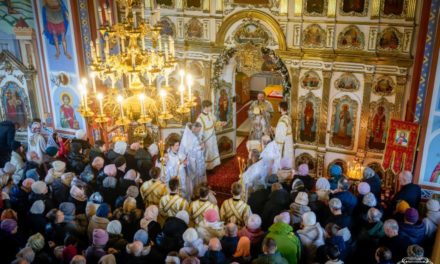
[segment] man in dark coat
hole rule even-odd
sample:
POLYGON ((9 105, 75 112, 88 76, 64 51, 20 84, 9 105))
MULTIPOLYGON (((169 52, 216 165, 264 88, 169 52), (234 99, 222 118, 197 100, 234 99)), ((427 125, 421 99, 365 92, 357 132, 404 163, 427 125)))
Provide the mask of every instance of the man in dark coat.
POLYGON ((365 182, 369 184, 370 188, 370 192, 372 192, 375 196, 377 203, 380 204, 381 198, 381 180, 379 176, 379 175, 376 174, 374 170, 368 167, 364 169, 363 176, 363 182, 365 182))
POLYGON ((259 185, 254 187, 254 191, 250 194, 248 200, 248 204, 250 207, 252 212, 259 215, 262 215, 263 213, 265 203, 268 201, 271 190, 267 188, 266 189, 263 185, 259 185))
POLYGON ((271 186, 271 193, 269 196, 269 200, 265 203, 262 215, 262 230, 266 230, 273 224, 273 220, 275 216, 279 214, 285 210, 289 209, 290 201, 290 197, 288 192, 282 188, 281 184, 276 183, 271 186))
POLYGON ((402 171, 399 175, 399 182, 401 187, 399 191, 395 194, 391 202, 390 212, 394 212, 395 208, 397 204, 400 200, 405 200, 409 204, 411 208, 418 208, 420 203, 421 195, 421 186, 412 183, 412 176, 411 172, 407 171, 402 171))
POLYGON ((7 120, 5 121, 0 122, 0 146, 2 146, 0 149, 0 168, 4 167, 5 163, 11 160, 11 153, 12 152, 15 135, 16 130, 15 129, 15 125, 10 121, 7 120))
POLYGON ((151 179, 150 175, 149 174, 150 169, 153 167, 153 160, 151 155, 146 149, 142 148, 141 148, 137 151, 136 152, 135 157, 137 165, 137 171, 141 173, 141 178, 144 182, 151 179))
POLYGON ((105 162, 106 160, 105 164, 109 163, 108 162, 105 155, 107 151, 107 148, 104 141, 100 140, 96 140, 98 141, 95 141, 93 148, 90 149, 89 156, 89 161, 92 162, 97 156, 104 158, 105 162))
POLYGON ((163 226, 162 233, 156 238, 158 247, 163 254, 166 254, 172 251, 179 251, 183 246, 184 242, 182 236, 188 227, 188 225, 182 220, 176 217, 168 217, 163 226))
POLYGON ((330 195, 330 199, 333 198, 337 198, 341 201, 342 205, 342 211, 345 214, 351 215, 355 208, 356 208, 358 200, 357 200, 356 196, 349 191, 349 183, 347 179, 343 177, 344 178, 339 179, 337 192, 334 192, 336 193, 330 195))
POLYGON ((425 235, 426 228, 424 222, 420 221, 419 220, 419 216, 418 211, 414 208, 410 208, 406 210, 404 218, 404 223, 400 223, 399 226, 399 232, 408 237, 411 243, 412 244, 416 244, 422 246, 426 236, 425 235))
POLYGON ((386 247, 391 250, 392 254, 393 262, 396 263, 400 261, 407 256, 406 251, 407 253, 407 249, 411 244, 411 240, 405 235, 399 232, 399 226, 397 222, 393 219, 385 220, 383 227, 385 235, 380 241, 378 245, 386 247))

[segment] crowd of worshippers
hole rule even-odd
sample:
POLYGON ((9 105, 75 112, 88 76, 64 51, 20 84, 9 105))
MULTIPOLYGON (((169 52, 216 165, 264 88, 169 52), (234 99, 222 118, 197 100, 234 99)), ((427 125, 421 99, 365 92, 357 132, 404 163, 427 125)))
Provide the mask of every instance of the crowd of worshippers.
MULTIPOLYGON (((269 175, 263 184, 258 184, 244 197, 245 188, 238 182, 231 185, 231 197, 219 205, 213 192, 205 182, 196 187, 192 197, 188 200, 179 195, 179 180, 175 176, 166 183, 160 180, 161 168, 153 165, 158 158, 158 153, 137 143, 130 145, 119 141, 108 150, 103 142, 98 141, 91 147, 84 132, 79 132, 66 149, 62 140, 50 135, 52 145, 38 154, 30 144, 26 152, 20 142, 12 141, 9 161, 5 162, 0 171, 1 196, 0 203, 0 263, 165 263, 169 264, 190 263, 291 263, 369 263, 397 263, 405 257, 430 256, 440 216, 440 203, 433 199, 421 204, 421 188, 412 182, 412 173, 405 171, 398 175, 399 189, 389 202, 381 199, 381 179, 372 169, 366 168, 361 182, 351 182, 344 176, 341 166, 333 165, 329 171, 329 177, 312 178, 306 164, 301 164, 291 181, 280 180, 276 174, 269 175)), ((31 134, 32 145, 39 135, 31 134)))

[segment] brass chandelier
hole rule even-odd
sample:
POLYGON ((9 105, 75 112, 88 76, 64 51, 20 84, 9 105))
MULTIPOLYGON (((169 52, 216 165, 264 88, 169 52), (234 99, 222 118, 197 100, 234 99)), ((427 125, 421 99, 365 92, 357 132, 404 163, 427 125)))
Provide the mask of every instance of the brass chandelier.
MULTIPOLYGON (((190 112, 190 108, 194 105, 191 96, 191 89, 192 81, 191 76, 187 76, 187 84, 189 92, 185 93, 184 78, 184 73, 181 72, 181 82, 178 90, 169 85, 170 74, 175 71, 177 63, 175 55, 174 39, 170 36, 165 38, 161 36, 160 11, 156 10, 147 20, 145 16, 144 7, 142 1, 128 0, 118 0, 120 7, 125 7, 125 14, 120 23, 112 24, 110 19, 98 30, 98 38, 95 44, 91 41, 91 47, 92 61, 90 65, 90 76, 92 80, 93 94, 89 97, 85 81, 81 84, 82 103, 78 111, 84 118, 93 118, 96 123, 101 124, 107 123, 113 119, 109 117, 118 116, 113 124, 124 127, 133 124, 138 125, 137 134, 142 137, 146 136, 146 124, 156 123, 163 126, 166 121, 172 119, 180 120, 190 112), (105 93, 96 93, 96 78, 100 79, 107 87, 105 93), (99 106, 99 114, 95 116, 88 103, 96 101, 99 106), (141 12, 141 19, 136 15, 141 12)), ((106 10, 108 14, 110 18, 110 10, 106 10)))

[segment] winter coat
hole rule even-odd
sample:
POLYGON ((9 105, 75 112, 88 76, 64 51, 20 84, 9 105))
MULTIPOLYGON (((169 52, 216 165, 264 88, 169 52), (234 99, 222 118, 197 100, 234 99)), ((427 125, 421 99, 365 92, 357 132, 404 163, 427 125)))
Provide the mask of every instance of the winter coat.
POLYGON ((106 246, 106 249, 112 248, 117 250, 120 251, 125 250, 126 246, 128 243, 128 241, 124 239, 124 237, 120 234, 109 234, 109 239, 106 246))
POLYGON ((289 262, 287 263, 294 264, 299 263, 300 259, 301 249, 301 244, 300 240, 293 232, 293 228, 289 225, 282 222, 278 222, 273 224, 273 225, 269 227, 269 232, 266 237, 274 239, 276 242, 278 250, 283 257, 289 262))
POLYGON ((265 232, 264 232, 260 229, 253 230, 248 228, 246 226, 239 230, 238 235, 240 237, 244 236, 248 237, 251 242, 251 254, 254 258, 258 256, 258 255, 261 251, 261 245, 265 235, 265 232))
POLYGON ((364 224, 358 236, 357 245, 357 251, 356 256, 359 256, 360 263, 373 263, 374 261, 375 252, 379 245, 379 241, 384 237, 383 223, 380 221, 376 223, 370 223, 364 224))
POLYGON ((383 246, 389 248, 392 253, 392 258, 395 263, 399 262, 400 261, 405 257, 407 256, 407 250, 408 246, 412 245, 410 238, 403 234, 399 233, 399 235, 391 238, 384 236, 381 240, 379 244, 379 246, 383 246))
POLYGON ((65 202, 67 201, 70 195, 69 194, 70 188, 64 184, 60 178, 57 179, 53 181, 51 188, 52 188, 52 199, 54 200, 55 204, 55 205, 59 205, 60 203, 65 202))
POLYGON ((30 205, 28 201, 28 197, 29 193, 25 192, 22 187, 18 185, 13 185, 9 193, 10 201, 12 208, 16 211, 24 210, 29 209, 30 205))
POLYGON ((252 212, 255 214, 262 215, 263 213, 265 203, 268 201, 270 193, 271 193, 270 189, 258 189, 250 194, 247 202, 250 207, 252 212))
POLYGON ((256 259, 252 261, 252 264, 287 264, 289 263, 284 257, 283 258, 279 252, 275 252, 277 253, 271 254, 262 255, 256 259))
POLYGON ((311 210, 309 206, 298 204, 294 202, 290 205, 291 219, 291 224, 293 225, 300 224, 302 221, 302 215, 307 212, 310 212, 311 210))
POLYGON ((0 148, 0 160, 3 162, 0 162, 0 167, 3 167, 5 163, 9 161, 15 136, 15 126, 13 122, 5 120, 7 121, 4 121, 0 122, 0 146, 2 146, 2 148, 0 148))
POLYGON ((147 150, 143 149, 140 149, 136 152, 135 157, 137 165, 137 171, 139 171, 141 175, 141 178, 144 182, 152 178, 148 175, 150 170, 153 166, 153 161, 151 155, 147 150))
POLYGON ((416 184, 410 183, 408 184, 403 186, 400 191, 396 193, 392 200, 392 206, 391 210, 394 211, 397 204, 400 200, 404 200, 409 204, 411 208, 415 208, 417 209, 420 203, 421 195, 421 187, 416 184))
POLYGON ((59 224, 52 223, 48 223, 46 226, 45 237, 46 241, 53 241, 57 246, 62 245, 64 245, 64 241, 66 234, 66 224, 64 223, 57 223, 59 224))
POLYGON ((82 154, 78 153, 70 152, 67 156, 67 171, 69 171, 73 172, 77 175, 80 175, 83 171, 85 168, 87 164, 87 160, 82 154))
POLYGON ((48 194, 36 194, 33 192, 31 192, 28 197, 29 205, 32 205, 35 201, 40 200, 41 200, 44 202, 45 206, 45 210, 44 212, 46 213, 52 209, 56 207, 55 206, 52 200, 52 199, 49 198, 48 194))
POLYGON ((323 245, 324 243, 324 231, 322 227, 321 227, 319 223, 314 224, 316 225, 309 226, 305 226, 301 229, 297 231, 297 233, 300 239, 304 249, 306 255, 307 263, 312 263, 314 259, 316 254, 317 248, 323 245))
POLYGON ((19 250, 25 246, 26 242, 23 237, 17 233, 15 234, 9 234, 4 232, 0 230, 0 246, 1 250, 0 259, 0 263, 10 263, 16 258, 16 254, 20 251, 19 250))
POLYGON ((300 175, 295 175, 293 178, 292 182, 298 179, 302 181, 304 185, 304 187, 308 192, 312 190, 315 186, 315 180, 309 175, 302 176, 300 175))
POLYGON ((335 215, 331 214, 330 215, 323 226, 328 225, 326 224, 332 223, 337 224, 340 228, 344 228, 346 227, 351 230, 352 223, 351 216, 343 213, 344 214, 339 215, 335 215))
POLYGON ((234 237, 229 237, 225 236, 221 239, 222 251, 227 259, 230 259, 235 252, 236 250, 239 238, 238 236, 234 237))
POLYGON ((411 242, 411 244, 417 244, 423 247, 423 243, 425 239, 426 228, 424 223, 419 221, 418 223, 411 225, 412 224, 403 223, 399 224, 399 233, 401 233, 409 238, 411 242))
POLYGON ((364 180, 364 182, 368 183, 370 187, 370 192, 372 192, 375 196, 377 203, 379 204, 381 200, 381 190, 382 192, 381 185, 381 181, 380 177, 376 174, 376 175, 370 178, 364 180))
POLYGON ((158 247, 163 254, 167 254, 171 251, 178 251, 184 245, 183 241, 182 236, 188 227, 186 223, 182 220, 176 217, 169 217, 165 222, 161 233, 156 240, 158 247))
POLYGON ((34 234, 38 232, 41 234, 45 234, 46 227, 47 223, 47 218, 42 214, 35 214, 29 213, 28 217, 27 218, 27 224, 30 230, 30 234, 34 234))
POLYGON ((162 230, 160 225, 159 223, 155 221, 150 221, 152 222, 148 223, 148 235, 150 240, 155 242, 157 237, 162 230))
POLYGON ((92 241, 93 230, 96 229, 101 229, 106 230, 109 221, 107 218, 99 217, 95 215, 90 219, 87 230, 87 234, 90 242, 91 241, 92 241))
POLYGON ((86 263, 89 264, 97 264, 101 257, 102 257, 107 254, 105 250, 101 247, 94 246, 92 245, 87 248, 85 252, 86 263))
POLYGON ((283 189, 272 192, 269 196, 269 200, 265 203, 263 211, 263 214, 261 215, 262 221, 262 229, 265 230, 273 223, 273 220, 275 216, 288 209, 290 204, 290 196, 288 192, 283 189))
POLYGON ((423 220, 423 222, 425 225, 426 229, 426 233, 425 233, 427 237, 431 237, 435 236, 435 234, 439 224, 440 224, 440 211, 434 212, 436 211, 428 211, 426 216, 423 220))
POLYGON ((127 171, 131 169, 138 171, 137 162, 135 158, 136 152, 136 151, 129 149, 124 155, 126 162, 127 167, 126 170, 127 171))
MULTIPOLYGON (((144 248, 139 256, 135 256, 132 254, 126 254, 125 259, 124 257, 123 263, 132 264, 156 263, 164 263, 165 257, 155 246, 147 246, 149 247, 144 247, 144 248)), ((121 262, 116 262, 119 263, 121 262)))
POLYGON ((110 164, 115 162, 114 161, 114 160, 119 157, 121 156, 123 156, 117 153, 112 149, 110 149, 107 154, 107 160, 108 160, 110 164))
POLYGON ((340 200, 342 204, 342 212, 349 215, 352 215, 357 205, 358 201, 355 195, 348 191, 340 191, 342 192, 337 192, 333 194, 330 195, 330 199, 335 198, 341 199, 340 200))
POLYGON ((197 257, 203 257, 207 251, 208 250, 208 246, 204 244, 202 239, 199 238, 194 241, 190 243, 188 242, 184 242, 184 246, 179 250, 179 257, 182 259, 184 259, 191 256, 191 254, 195 251, 193 250, 197 250, 197 257))
POLYGON ((98 148, 93 147, 93 148, 90 149, 89 154, 89 161, 92 162, 93 162, 93 160, 97 157, 101 157, 105 160, 106 157, 105 156, 103 152, 98 148))
POLYGON ((226 264, 228 263, 225 256, 222 251, 216 251, 208 250, 205 255, 200 259, 201 263, 202 264, 226 264))

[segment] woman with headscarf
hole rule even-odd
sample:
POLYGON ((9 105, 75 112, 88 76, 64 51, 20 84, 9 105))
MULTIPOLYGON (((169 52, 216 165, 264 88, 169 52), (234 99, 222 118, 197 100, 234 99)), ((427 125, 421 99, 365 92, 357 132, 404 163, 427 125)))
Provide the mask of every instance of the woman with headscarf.
POLYGON ((144 213, 144 217, 141 219, 140 224, 141 228, 142 228, 148 232, 149 237, 151 241, 156 241, 156 239, 158 235, 161 231, 161 227, 157 220, 159 214, 159 210, 157 206, 155 205, 151 205, 146 208, 146 209, 144 213))
POLYGON ((239 239, 237 247, 235 253, 233 254, 231 262, 236 262, 242 264, 250 263, 252 257, 250 251, 251 246, 251 242, 248 237, 244 236, 239 239))

